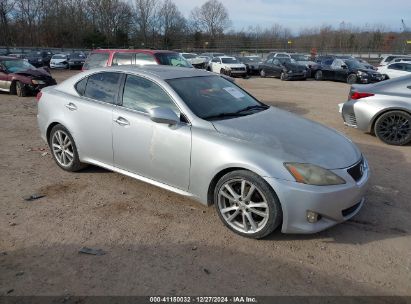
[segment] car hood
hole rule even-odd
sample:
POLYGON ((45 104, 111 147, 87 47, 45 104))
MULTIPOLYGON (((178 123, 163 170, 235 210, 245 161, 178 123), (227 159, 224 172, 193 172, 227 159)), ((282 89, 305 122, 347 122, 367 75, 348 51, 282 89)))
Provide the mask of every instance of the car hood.
POLYGON ((68 59, 51 59, 51 62, 57 63, 64 62, 68 61, 68 59))
POLYGON ((16 74, 31 77, 51 77, 50 73, 48 73, 45 69, 41 68, 37 69, 31 69, 23 71, 13 73, 16 74))
POLYGON ((231 63, 226 64, 228 63, 223 63, 223 65, 231 68, 244 68, 245 66, 245 65, 241 63, 229 64, 231 63))
POLYGON ((356 163, 361 158, 361 153, 357 147, 347 138, 335 130, 329 128, 286 111, 272 107, 267 110, 255 114, 237 118, 217 121, 212 122, 217 131, 223 135, 244 141, 272 155, 282 162, 293 162, 308 163, 317 165, 327 169, 335 169, 346 168, 356 163))

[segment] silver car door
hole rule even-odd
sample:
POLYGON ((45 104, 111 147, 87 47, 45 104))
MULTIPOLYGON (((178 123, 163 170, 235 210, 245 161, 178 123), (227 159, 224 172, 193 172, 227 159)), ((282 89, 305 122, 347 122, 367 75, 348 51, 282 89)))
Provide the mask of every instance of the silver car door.
POLYGON ((184 190, 188 189, 189 183, 190 158, 191 150, 191 126, 187 123, 182 122, 174 126, 152 122, 148 114, 148 110, 157 107, 169 107, 179 115, 179 110, 173 100, 161 86, 148 79, 133 75, 127 75, 124 85, 122 104, 114 109, 113 116, 113 137, 114 163, 116 167, 166 184, 184 190))
POLYGON ((83 96, 68 100, 65 104, 66 117, 69 123, 68 127, 72 133, 74 138, 82 161, 99 162, 113 166, 112 132, 113 110, 117 97, 121 79, 123 75, 119 73, 107 72, 103 72, 94 74, 80 81, 76 85, 76 90, 83 96))

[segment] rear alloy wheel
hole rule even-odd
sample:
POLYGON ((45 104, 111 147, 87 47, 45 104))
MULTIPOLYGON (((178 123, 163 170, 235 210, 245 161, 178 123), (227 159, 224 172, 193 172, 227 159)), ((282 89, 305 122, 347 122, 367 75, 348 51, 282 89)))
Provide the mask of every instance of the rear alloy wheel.
POLYGON ((15 85, 16 85, 16 92, 17 96, 22 97, 26 97, 28 94, 26 86, 21 82, 19 81, 17 81, 15 85))
POLYGON ((380 116, 377 120, 374 127, 374 131, 377 137, 382 141, 390 145, 396 145, 400 146, 405 145, 411 142, 411 115, 405 112, 401 111, 390 111, 380 116))
POLYGON ((353 74, 349 74, 351 75, 348 75, 347 79, 347 83, 351 85, 357 83, 357 75, 353 74))
POLYGON ((280 204, 276 195, 269 185, 259 176, 249 171, 243 170, 231 172, 223 176, 217 184, 214 194, 214 200, 219 217, 227 227, 238 234, 246 237, 258 239, 266 236, 271 233, 280 225, 282 218, 282 213, 280 204))
POLYGON ((314 76, 315 80, 319 81, 323 80, 323 75, 322 71, 317 71, 314 76))
POLYGON ((285 72, 281 72, 280 79, 283 81, 288 80, 288 76, 285 72))
POLYGON ((84 168, 86 165, 80 162, 76 146, 72 137, 66 128, 61 125, 57 125, 53 127, 50 133, 49 143, 52 154, 57 164, 64 170, 73 172, 78 171, 84 168))
POLYGON ((264 78, 266 77, 266 73, 264 69, 261 69, 260 72, 260 76, 264 78))

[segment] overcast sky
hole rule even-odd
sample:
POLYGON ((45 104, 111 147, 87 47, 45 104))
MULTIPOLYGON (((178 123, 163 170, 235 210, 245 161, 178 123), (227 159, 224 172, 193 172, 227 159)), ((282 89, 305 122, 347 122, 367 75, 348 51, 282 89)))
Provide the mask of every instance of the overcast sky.
MULTIPOLYGON (((411 29, 411 0, 317 0, 222 0, 222 2, 228 10, 232 23, 232 27, 237 30, 245 29, 250 25, 270 26, 274 23, 278 23, 290 28, 296 33, 302 28, 308 27, 319 26, 325 24, 332 25, 338 27, 341 22, 349 23, 361 26, 365 25, 384 24, 391 30, 398 31, 402 31, 401 20, 402 18, 411 29)), ((196 6, 200 6, 207 0, 174 0, 184 15, 188 17, 191 10, 196 6)))

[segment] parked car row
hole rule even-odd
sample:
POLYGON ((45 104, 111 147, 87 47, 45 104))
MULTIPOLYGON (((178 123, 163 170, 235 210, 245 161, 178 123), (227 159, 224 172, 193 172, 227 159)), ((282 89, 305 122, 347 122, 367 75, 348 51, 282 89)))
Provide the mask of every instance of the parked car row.
POLYGON ((65 69, 81 69, 86 59, 86 55, 82 52, 73 52, 75 53, 70 53, 66 54, 66 53, 57 54, 53 55, 50 61, 50 68, 54 68, 56 69, 60 68, 65 69))

